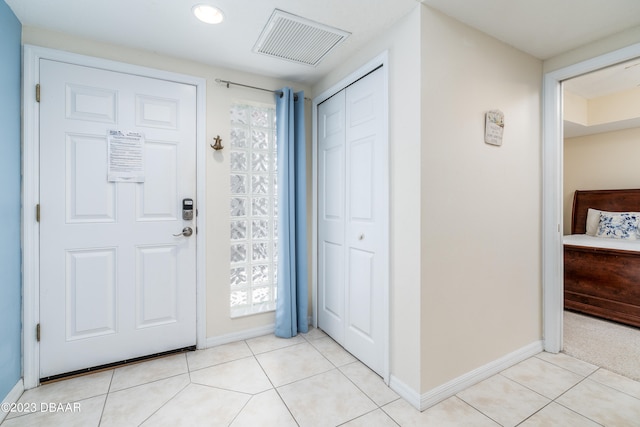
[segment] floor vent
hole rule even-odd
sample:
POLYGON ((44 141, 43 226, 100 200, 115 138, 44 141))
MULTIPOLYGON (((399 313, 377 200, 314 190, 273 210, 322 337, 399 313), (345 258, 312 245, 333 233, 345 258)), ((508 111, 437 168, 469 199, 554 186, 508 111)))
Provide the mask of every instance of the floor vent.
POLYGON ((297 63, 315 66, 333 49, 346 39, 350 33, 296 16, 280 10, 275 9, 254 47, 254 52, 271 56, 297 63))

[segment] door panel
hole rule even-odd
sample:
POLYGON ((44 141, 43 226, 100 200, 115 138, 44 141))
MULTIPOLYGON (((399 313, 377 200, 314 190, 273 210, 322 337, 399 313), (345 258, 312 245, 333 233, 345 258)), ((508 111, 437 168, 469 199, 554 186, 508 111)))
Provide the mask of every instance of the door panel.
POLYGON ((168 246, 160 245, 158 246, 137 247, 136 261, 137 263, 136 298, 138 302, 137 313, 137 327, 142 328, 178 322, 177 313, 179 282, 176 263, 177 257, 175 246, 168 246))
POLYGON ((349 328, 362 334, 371 339, 372 329, 372 318, 375 307, 372 306, 372 295, 370 288, 373 282, 374 266, 374 253, 351 248, 349 255, 349 311, 349 328))
POLYGON ((70 119, 92 121, 115 124, 117 121, 117 91, 103 88, 82 86, 71 83, 67 83, 65 92, 66 100, 66 118, 70 119))
POLYGON ((322 287, 323 292, 322 297, 323 303, 321 307, 327 314, 332 316, 334 322, 342 322, 344 314, 344 300, 341 296, 344 294, 343 277, 343 253, 342 246, 328 242, 324 242, 322 254, 324 262, 325 270, 323 274, 322 287))
POLYGON ((178 170, 179 166, 176 162, 179 146, 178 142, 168 141, 163 142, 157 141, 145 141, 145 161, 157 166, 145 173, 145 186, 136 186, 137 216, 137 221, 177 221, 181 212, 181 205, 175 201, 179 200, 178 187, 178 170))
POLYGON ((116 333, 116 314, 115 310, 116 288, 116 253, 115 248, 102 248, 104 249, 80 250, 71 250, 66 252, 66 318, 67 340, 76 340, 116 333), (92 286, 85 286, 89 282, 92 286))
POLYGON ((103 171, 91 166, 97 164, 105 164, 107 160, 107 148, 106 137, 100 137, 72 134, 66 135, 67 143, 67 151, 65 185, 66 191, 65 197, 67 201, 66 218, 67 223, 95 223, 114 222, 116 214, 115 184, 105 181, 103 171))
POLYGON ((186 226, 195 227, 195 221, 182 221, 181 204, 183 198, 195 198, 196 88, 190 85, 41 59, 40 68, 42 95, 40 106, 40 189, 41 220, 40 225, 40 319, 42 334, 40 345, 40 376, 45 377, 194 345, 196 340, 195 309, 195 277, 196 237, 175 236, 186 226), (108 149, 107 130, 140 131, 144 134, 144 182, 108 182, 108 149))
POLYGON ((347 175, 346 190, 346 242, 349 280, 348 309, 346 313, 347 325, 345 332, 345 340, 348 350, 375 371, 381 373, 383 369, 384 327, 383 306, 388 303, 384 290, 388 275, 386 268, 387 260, 381 256, 385 251, 386 242, 383 231, 387 226, 386 212, 388 211, 386 178, 387 160, 383 122, 382 71, 378 70, 346 88, 346 130, 345 135, 347 175))
POLYGON ((177 129, 178 123, 178 119, 177 115, 179 110, 177 101, 149 96, 143 95, 136 95, 136 125, 142 127, 148 127, 172 129, 177 129))
POLYGON ((343 340, 345 325, 344 321, 345 293, 344 258, 345 173, 344 134, 345 130, 344 111, 344 93, 340 93, 319 106, 318 111, 319 134, 318 138, 319 164, 318 191, 319 197, 318 214, 319 257, 318 264, 319 296, 318 300, 319 326, 339 342, 343 340))
POLYGON ((385 329, 387 320, 385 306, 388 302, 388 250, 388 196, 386 139, 383 112, 383 73, 378 70, 361 79, 318 106, 318 240, 319 248, 318 270, 319 296, 318 325, 351 353, 381 375, 384 369, 385 329))
POLYGON ((374 189, 375 153, 375 139, 370 137, 365 139, 352 142, 349 148, 350 154, 349 174, 350 182, 351 196, 348 201, 349 205, 350 219, 354 221, 370 222, 374 220, 373 216, 374 208, 374 197, 373 193, 374 189))

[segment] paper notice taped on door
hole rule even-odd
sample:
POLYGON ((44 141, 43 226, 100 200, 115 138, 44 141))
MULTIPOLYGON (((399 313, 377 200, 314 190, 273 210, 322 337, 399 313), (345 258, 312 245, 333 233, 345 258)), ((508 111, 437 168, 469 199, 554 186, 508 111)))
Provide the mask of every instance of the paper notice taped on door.
POLYGON ((144 173, 144 135, 139 132, 114 130, 107 130, 108 154, 108 182, 135 182, 139 183, 144 182, 145 178, 144 173))

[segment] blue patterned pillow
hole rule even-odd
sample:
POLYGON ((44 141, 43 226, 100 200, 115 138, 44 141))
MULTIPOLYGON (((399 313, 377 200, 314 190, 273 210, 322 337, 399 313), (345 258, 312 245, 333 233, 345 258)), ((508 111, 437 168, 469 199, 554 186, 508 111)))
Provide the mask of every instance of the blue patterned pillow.
POLYGON ((596 236, 620 239, 636 240, 638 237, 638 225, 640 217, 640 214, 633 212, 612 213, 610 212, 600 212, 600 219, 596 236))

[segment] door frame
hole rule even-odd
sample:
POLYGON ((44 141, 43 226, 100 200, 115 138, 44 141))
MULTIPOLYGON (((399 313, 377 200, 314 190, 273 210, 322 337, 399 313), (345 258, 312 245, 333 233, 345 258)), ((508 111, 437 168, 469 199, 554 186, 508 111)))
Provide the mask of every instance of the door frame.
POLYGON ((625 61, 640 57, 640 43, 638 43, 567 66, 544 74, 543 87, 543 211, 542 219, 543 281, 543 340, 545 352, 559 353, 563 346, 563 248, 562 244, 563 204, 563 126, 562 81, 625 61))
POLYGON ((188 84, 196 87, 196 195, 198 202, 198 213, 196 241, 196 344, 198 348, 204 346, 206 338, 206 240, 205 220, 206 216, 205 171, 206 149, 206 80, 202 78, 108 60, 31 45, 24 45, 23 56, 23 132, 22 188, 23 300, 23 377, 25 390, 39 386, 40 351, 39 344, 36 339, 36 327, 39 322, 39 292, 40 240, 39 225, 36 219, 36 206, 39 202, 39 130, 40 120, 38 103, 36 101, 36 85, 40 80, 39 63, 41 59, 46 59, 118 72, 188 84))
MULTIPOLYGON (((384 119, 383 130, 385 149, 387 156, 387 169, 383 171, 387 185, 387 210, 386 215, 387 225, 383 231, 383 239, 390 244, 390 206, 389 202, 390 196, 390 167, 388 125, 389 117, 388 83, 389 69, 388 50, 380 54, 320 94, 313 98, 312 107, 312 237, 311 242, 312 264, 312 325, 317 328, 318 322, 318 220, 317 214, 318 204, 318 144, 317 137, 318 125, 317 121, 318 105, 337 93, 379 68, 383 75, 383 115, 384 119)), ((384 320, 384 326, 382 335, 383 343, 383 369, 382 376, 385 383, 389 385, 390 375, 390 255, 389 245, 387 245, 386 252, 382 255, 386 265, 384 266, 385 276, 383 293, 385 300, 383 311, 380 315, 384 320)))

